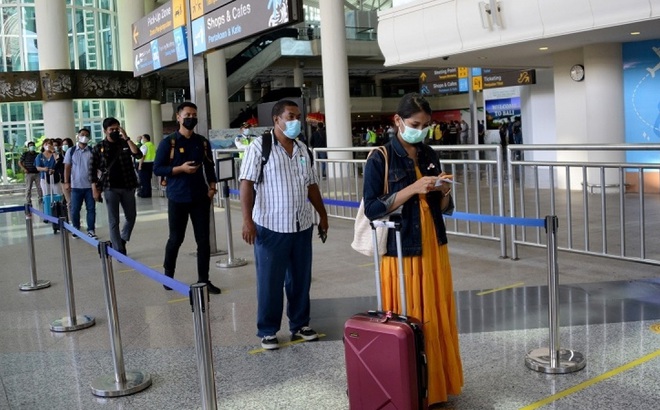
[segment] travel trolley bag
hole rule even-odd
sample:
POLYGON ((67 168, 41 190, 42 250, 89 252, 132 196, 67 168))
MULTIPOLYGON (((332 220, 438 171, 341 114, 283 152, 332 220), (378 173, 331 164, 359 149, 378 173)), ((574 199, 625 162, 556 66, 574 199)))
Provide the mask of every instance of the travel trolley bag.
MULTIPOLYGON (((44 211, 47 215, 52 216, 56 218, 65 217, 68 222, 68 213, 64 204, 62 195, 55 195, 52 193, 53 189, 51 183, 47 183, 49 194, 43 198, 44 211)), ((59 231, 59 222, 52 224, 53 232, 56 233, 59 231)), ((48 175, 45 177, 49 178, 52 176, 48 175)))
POLYGON ((427 405, 427 381, 426 358, 424 350, 424 340, 421 323, 406 316, 406 301, 402 254, 400 223, 396 222, 378 220, 371 223, 373 229, 375 270, 378 310, 355 314, 345 323, 343 340, 344 339, 349 405, 351 410, 380 409, 425 409, 427 405), (380 273, 380 259, 377 248, 376 227, 386 227, 395 230, 398 258, 398 271, 402 310, 401 315, 382 311, 382 303, 380 273))

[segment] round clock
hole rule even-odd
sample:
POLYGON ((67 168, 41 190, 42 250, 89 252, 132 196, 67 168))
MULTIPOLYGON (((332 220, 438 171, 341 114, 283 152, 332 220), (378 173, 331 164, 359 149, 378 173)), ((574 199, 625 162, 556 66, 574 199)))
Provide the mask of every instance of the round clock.
POLYGON ((570 76, 572 80, 577 81, 581 81, 583 80, 585 75, 584 66, 580 64, 576 64, 571 67, 570 72, 570 76))

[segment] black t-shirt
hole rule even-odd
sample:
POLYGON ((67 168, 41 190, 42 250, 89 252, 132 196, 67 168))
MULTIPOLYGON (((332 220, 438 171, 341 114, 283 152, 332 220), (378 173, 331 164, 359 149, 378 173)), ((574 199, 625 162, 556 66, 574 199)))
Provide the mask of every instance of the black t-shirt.
POLYGON ((19 161, 21 162, 26 169, 28 173, 38 173, 38 172, 35 165, 35 161, 38 154, 37 152, 25 151, 21 156, 19 161))

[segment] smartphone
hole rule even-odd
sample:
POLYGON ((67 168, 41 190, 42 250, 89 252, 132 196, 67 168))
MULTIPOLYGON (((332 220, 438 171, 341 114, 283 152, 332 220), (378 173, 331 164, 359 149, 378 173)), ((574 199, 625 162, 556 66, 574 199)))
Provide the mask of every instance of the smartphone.
POLYGON ((444 182, 451 184, 460 184, 460 182, 457 182, 452 179, 451 179, 443 177, 442 178, 438 178, 438 179, 435 184, 435 186, 439 186, 444 182))

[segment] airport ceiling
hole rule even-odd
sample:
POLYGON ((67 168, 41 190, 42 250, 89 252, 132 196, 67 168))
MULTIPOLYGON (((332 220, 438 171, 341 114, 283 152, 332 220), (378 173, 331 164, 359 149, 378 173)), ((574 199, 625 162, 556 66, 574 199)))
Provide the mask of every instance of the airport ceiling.
MULTIPOLYGON (((471 51, 427 60, 411 64, 384 67, 384 57, 376 58, 349 58, 349 77, 354 78, 379 76, 386 78, 413 79, 418 76, 420 70, 431 68, 465 66, 469 67, 518 68, 522 69, 552 67, 554 53, 580 48, 592 44, 633 42, 660 38, 660 18, 626 25, 576 33, 475 51, 471 51), (548 47, 547 51, 540 50, 541 47, 548 47), (633 36, 633 32, 640 33, 633 36)), ((279 77, 293 77, 292 68, 300 62, 293 58, 281 58, 280 60, 259 74, 255 81, 265 83, 279 77)), ((158 71, 166 87, 188 87, 188 72, 186 62, 158 71)), ((376 10, 390 8, 393 0, 344 0, 346 10, 376 10)), ((303 72, 304 78, 322 78, 321 56, 299 60, 304 63, 303 72)), ((250 43, 246 41, 225 48, 228 60, 250 43)), ((306 5, 318 6, 319 0, 305 0, 306 5)))

